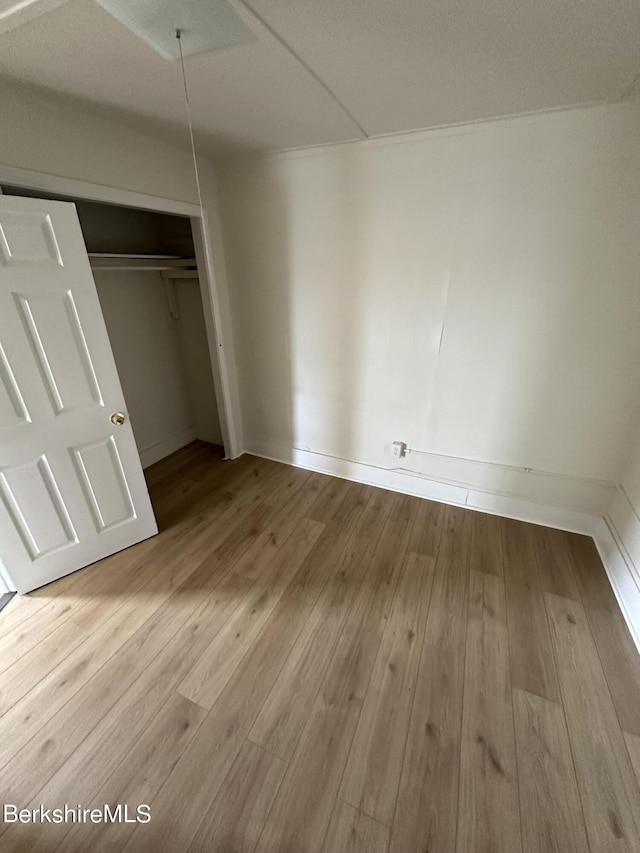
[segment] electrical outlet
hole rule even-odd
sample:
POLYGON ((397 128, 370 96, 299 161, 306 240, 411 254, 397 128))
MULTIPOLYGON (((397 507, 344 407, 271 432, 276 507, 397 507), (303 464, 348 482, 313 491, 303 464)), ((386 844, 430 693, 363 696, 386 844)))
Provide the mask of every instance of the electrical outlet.
POLYGON ((398 441, 394 441, 391 445, 392 455, 397 458, 402 458, 406 456, 407 446, 405 442, 398 441))

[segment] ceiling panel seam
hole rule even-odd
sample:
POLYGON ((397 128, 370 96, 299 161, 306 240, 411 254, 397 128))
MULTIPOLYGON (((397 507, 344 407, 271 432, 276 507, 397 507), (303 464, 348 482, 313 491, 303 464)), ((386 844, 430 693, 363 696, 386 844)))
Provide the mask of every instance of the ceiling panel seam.
POLYGON ((332 99, 355 126, 364 139, 369 139, 370 135, 330 87, 319 75, 296 51, 253 7, 250 3, 245 0, 237 0, 238 4, 243 6, 271 35, 304 69, 323 89, 332 99))

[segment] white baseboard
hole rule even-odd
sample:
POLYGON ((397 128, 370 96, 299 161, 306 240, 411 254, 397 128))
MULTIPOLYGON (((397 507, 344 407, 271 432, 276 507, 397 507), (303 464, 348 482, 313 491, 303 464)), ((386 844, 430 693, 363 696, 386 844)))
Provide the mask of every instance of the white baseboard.
MULTIPOLYGON (((635 643, 640 653, 640 519, 622 488, 609 485, 613 496, 608 507, 594 513, 532 501, 517 495, 499 494, 462 483, 445 482, 412 473, 376 467, 310 451, 267 442, 248 441, 244 452, 303 468, 374 486, 515 519, 591 536, 594 540, 625 620, 635 643)), ((549 494, 557 494, 557 483, 549 482, 549 494)), ((586 501, 601 500, 603 496, 592 493, 586 501)), ((589 481, 577 481, 589 488, 589 481)), ((569 483, 571 490, 575 489, 576 483, 569 483)))
MULTIPOLYGON (((406 471, 378 467, 302 449, 287 447, 278 443, 252 440, 245 443, 245 452, 326 474, 436 501, 465 507, 489 513, 574 532, 592 535, 598 516, 588 512, 528 499, 517 495, 502 494, 465 483, 446 481, 406 471)), ((551 494, 557 490, 555 480, 550 485, 551 494)))
POLYGON ((614 497, 607 510, 605 516, 620 544, 622 550, 634 573, 636 581, 640 587, 640 515, 623 487, 619 486, 614 497))
POLYGON ((143 469, 148 467, 195 440, 197 438, 194 426, 173 435, 149 447, 139 451, 141 461, 143 469))
MULTIPOLYGON (((615 485, 611 482, 553 472, 543 471, 495 462, 490 462, 429 452, 410 450, 408 456, 397 463, 399 469, 440 482, 448 482, 462 485, 468 489, 488 494, 497 494, 547 506, 569 509, 590 515, 602 516, 615 494, 615 485)), ((395 460, 389 457, 389 464, 383 463, 386 467, 394 467, 395 460)))
POLYGON ((604 518, 599 520, 594 536, 595 541, 615 594, 635 643, 640 653, 640 519, 623 487, 619 487, 604 518))

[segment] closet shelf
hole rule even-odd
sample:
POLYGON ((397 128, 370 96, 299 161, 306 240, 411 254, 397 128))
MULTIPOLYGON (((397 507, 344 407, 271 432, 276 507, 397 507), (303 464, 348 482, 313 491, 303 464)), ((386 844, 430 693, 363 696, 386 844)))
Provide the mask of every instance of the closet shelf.
POLYGON ((186 258, 174 255, 125 254, 89 252, 88 256, 92 269, 164 271, 178 269, 196 268, 196 258, 186 258))

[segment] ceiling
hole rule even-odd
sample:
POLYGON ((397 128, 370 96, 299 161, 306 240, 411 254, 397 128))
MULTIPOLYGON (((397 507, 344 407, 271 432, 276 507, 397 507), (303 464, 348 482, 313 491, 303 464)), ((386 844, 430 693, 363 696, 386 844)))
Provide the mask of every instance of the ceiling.
MULTIPOLYGON (((569 106, 607 102, 640 95, 640 2, 634 0, 395 0, 231 0, 256 37, 255 41, 186 59, 197 144, 211 154, 236 150, 275 150, 323 144, 569 106)), ((157 54, 92 0, 0 0, 0 76, 42 87, 172 141, 186 142, 185 105, 179 66, 157 54)))

